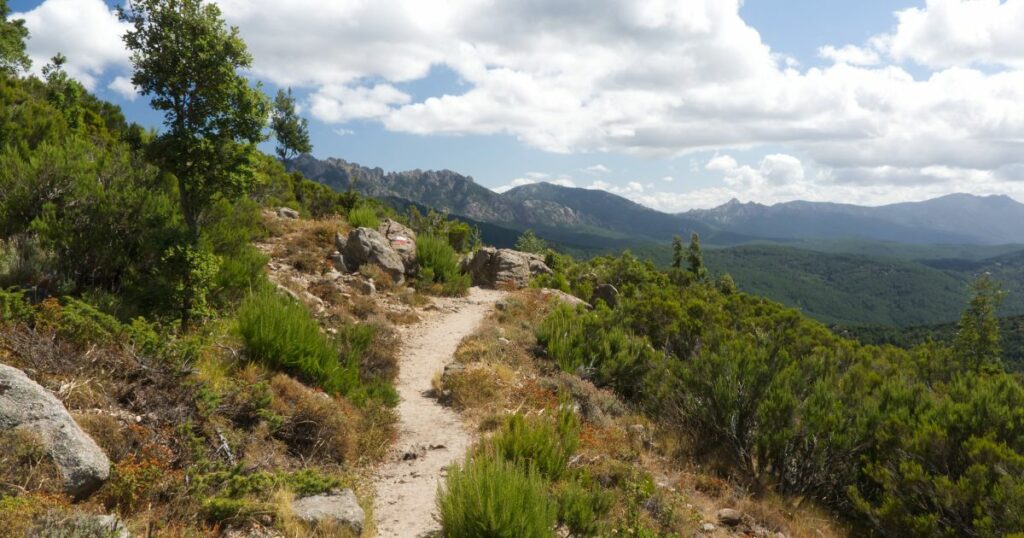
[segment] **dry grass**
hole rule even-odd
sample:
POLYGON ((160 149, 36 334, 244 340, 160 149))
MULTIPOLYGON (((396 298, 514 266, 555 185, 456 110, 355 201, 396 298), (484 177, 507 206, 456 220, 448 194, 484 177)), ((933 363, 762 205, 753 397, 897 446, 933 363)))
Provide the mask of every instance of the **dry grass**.
POLYGON ((27 430, 18 429, 0 432, 0 498, 5 494, 15 495, 27 492, 44 493, 56 495, 61 492, 63 481, 59 470, 45 450, 42 438, 37 434, 27 430))
POLYGON ((274 432, 275 437, 284 442, 292 455, 307 461, 339 464, 353 460, 356 455, 355 428, 358 418, 356 411, 342 399, 333 398, 324 393, 310 389, 287 375, 279 374, 272 378, 270 383, 274 394, 270 409, 281 418, 281 426, 274 432))

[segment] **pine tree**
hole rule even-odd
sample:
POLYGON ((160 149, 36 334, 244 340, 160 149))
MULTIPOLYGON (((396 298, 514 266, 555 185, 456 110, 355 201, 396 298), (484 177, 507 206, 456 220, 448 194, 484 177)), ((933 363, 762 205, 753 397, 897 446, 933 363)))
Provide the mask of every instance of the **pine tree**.
POLYGON ((679 235, 675 235, 672 242, 673 252, 673 256, 672 267, 676 269, 681 269, 683 264, 684 255, 683 250, 684 252, 683 240, 679 235))
POLYGON ((960 321, 954 344, 955 351, 963 366, 976 373, 982 370, 1001 369, 1001 349, 999 327, 996 310, 1003 297, 1003 293, 999 284, 986 274, 972 283, 972 298, 960 321))
POLYGON ((705 280, 707 277, 707 270, 704 265, 702 251, 698 234, 695 232, 691 234, 691 239, 687 254, 688 272, 697 280, 705 280))

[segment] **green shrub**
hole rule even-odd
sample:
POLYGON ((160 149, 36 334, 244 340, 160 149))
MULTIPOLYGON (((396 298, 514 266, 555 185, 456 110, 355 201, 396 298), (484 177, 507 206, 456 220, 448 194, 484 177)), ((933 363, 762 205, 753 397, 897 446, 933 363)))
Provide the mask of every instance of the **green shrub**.
POLYGON ((5 321, 27 321, 32 317, 33 309, 26 299, 23 291, 12 288, 8 290, 0 289, 0 322, 5 321))
POLYGON ((331 340, 320 331, 320 327, 304 306, 272 290, 263 290, 250 295, 241 305, 238 312, 239 329, 250 357, 275 369, 291 373, 314 383, 329 393, 347 394, 359 388, 358 369, 352 365, 340 363, 338 349, 331 340))
POLYGON ((578 478, 565 483, 557 493, 558 503, 558 521, 568 529, 572 536, 599 536, 606 533, 601 519, 611 508, 614 498, 611 493, 603 490, 599 485, 592 483, 587 479, 578 478))
POLYGON ((420 267, 420 282, 427 285, 433 284, 440 284, 442 294, 451 296, 464 295, 471 284, 470 276, 461 272, 459 265, 458 255, 446 239, 429 233, 418 235, 417 240, 417 260, 420 267))
POLYGON ((379 219, 375 210, 371 207, 365 205, 361 205, 354 208, 348 212, 347 219, 349 223, 352 227, 362 227, 376 229, 379 225, 379 219))
POLYGON ((547 482, 534 469, 525 470, 514 464, 491 455, 482 454, 468 460, 464 465, 454 465, 450 468, 445 484, 439 488, 437 499, 443 535, 449 538, 474 538, 483 536, 497 538, 528 538, 553 537, 558 507, 550 500, 547 482))
POLYGON ((564 371, 592 379, 596 384, 611 387, 628 398, 640 393, 646 376, 659 357, 645 339, 627 332, 611 322, 611 313, 604 305, 592 312, 584 312, 562 305, 546 318, 536 332, 539 344, 544 346, 547 356, 554 360, 564 371))
POLYGON ((509 417, 502 431, 493 438, 492 442, 497 454, 523 468, 534 468, 548 479, 557 480, 565 474, 569 459, 579 446, 579 424, 574 412, 568 409, 563 409, 557 418, 557 423, 544 418, 535 418, 528 420, 519 414, 509 417))

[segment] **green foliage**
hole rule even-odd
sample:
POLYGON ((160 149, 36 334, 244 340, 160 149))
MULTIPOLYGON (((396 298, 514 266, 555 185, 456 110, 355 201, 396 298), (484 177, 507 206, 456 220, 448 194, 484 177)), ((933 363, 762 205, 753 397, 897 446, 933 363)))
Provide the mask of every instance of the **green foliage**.
POLYGON ((427 233, 417 235, 416 245, 417 251, 417 260, 420 270, 419 278, 421 283, 426 285, 437 284, 441 285, 441 294, 456 296, 465 294, 471 283, 470 275, 461 272, 459 265, 458 255, 446 239, 427 233))
POLYGON ((353 368, 340 364, 338 349, 321 331, 317 323, 302 305, 270 289, 256 291, 243 302, 238 311, 239 330, 245 342, 247 351, 251 358, 262 362, 273 368, 297 375, 332 393, 348 393, 358 385, 358 372, 353 368))
POLYGON ((131 27, 124 37, 135 70, 132 80, 154 109, 163 113, 165 129, 149 146, 150 158, 176 178, 182 216, 189 235, 172 256, 179 261, 181 311, 183 328, 188 326, 194 309, 201 311, 205 305, 194 306, 188 301, 202 301, 206 292, 202 289, 208 258, 198 246, 202 218, 213 202, 222 197, 232 199, 248 191, 255 181, 251 163, 268 113, 267 99, 258 88, 253 88, 239 71, 250 67, 252 60, 236 28, 227 28, 216 5, 197 0, 166 2, 159 0, 136 0, 119 8, 119 17, 131 27))
POLYGON ((672 244, 672 268, 677 269, 681 269, 684 261, 684 250, 683 241, 680 236, 677 235, 673 237, 672 244))
POLYGON ((614 500, 612 493, 606 491, 587 477, 573 479, 563 484, 557 493, 558 505, 558 521, 568 529, 573 537, 601 536, 607 534, 606 525, 601 520, 611 508, 614 500))
MULTIPOLYGON (((844 326, 833 328, 837 333, 870 345, 892 345, 908 349, 933 341, 948 345, 952 345, 958 331, 958 324, 941 324, 902 328, 875 326, 850 327, 844 326)), ((1024 316, 999 318, 1000 344, 1002 351, 1001 361, 1008 372, 1024 372, 1024 316)))
POLYGON ((461 253, 469 252, 477 248, 480 242, 480 232, 477 228, 459 220, 450 219, 447 214, 437 212, 431 209, 426 215, 421 214, 415 205, 409 207, 406 219, 410 227, 420 235, 430 235, 447 238, 448 242, 455 251, 461 253))
POLYGON ((537 330, 538 343, 544 347, 548 357, 555 361, 564 371, 590 378, 598 385, 609 386, 627 395, 635 394, 643 388, 645 375, 658 361, 657 355, 647 342, 628 333, 620 327, 610 325, 612 312, 603 306, 591 312, 576 310, 563 305, 548 317, 537 330))
POLYGON ((698 234, 695 232, 691 235, 691 239, 686 254, 687 270, 692 277, 698 280, 703 280, 707 278, 707 270, 704 264, 702 251, 698 234))
POLYGON ((373 380, 367 385, 360 376, 359 360, 372 341, 372 335, 367 328, 347 328, 341 333, 344 355, 339 350, 339 345, 321 332, 318 324, 303 306, 269 288, 264 288, 254 293, 244 300, 238 311, 239 330, 250 358, 263 363, 272 368, 296 375, 332 394, 340 394, 357 403, 362 403, 372 397, 382 399, 393 405, 397 400, 394 390, 382 381, 373 380))
POLYGON ((968 369, 975 371, 986 369, 999 370, 1001 353, 999 327, 995 313, 1002 295, 999 285, 987 276, 983 276, 972 284, 973 295, 968 307, 962 315, 954 343, 954 348, 968 369))
POLYGON ((503 429, 491 440, 496 454, 521 467, 535 469, 549 480, 559 480, 566 472, 569 459, 575 452, 579 443, 579 424, 575 414, 569 409, 562 409, 555 424, 550 420, 539 418, 529 420, 518 414, 510 416, 503 429))
POLYGON ((346 217, 350 225, 355 228, 362 227, 375 229, 379 226, 380 222, 376 212, 373 207, 366 205, 360 205, 353 208, 347 213, 346 217))
POLYGON ((296 111, 295 100, 290 87, 287 91, 279 90, 274 100, 270 126, 278 143, 275 150, 279 158, 286 163, 298 155, 311 152, 312 148, 308 131, 308 120, 299 116, 296 111))
POLYGON ((515 246, 516 250, 538 254, 543 254, 547 251, 548 247, 547 243, 536 235, 532 230, 527 230, 518 237, 515 246))
POLYGON ((558 508, 550 500, 547 484, 536 470, 525 470, 515 464, 489 454, 481 454, 471 458, 464 464, 450 466, 444 486, 439 488, 437 500, 444 537, 469 538, 484 536, 498 538, 530 538, 553 537, 558 508))
POLYGON ((8 17, 11 13, 6 0, 0 0, 0 75, 11 76, 15 75, 20 71, 27 71, 32 63, 25 51, 25 41, 29 35, 24 20, 9 20, 8 17))
POLYGON ((51 63, 43 67, 42 73, 47 85, 48 97, 53 106, 63 113, 70 127, 74 129, 82 126, 84 110, 81 105, 83 97, 86 92, 82 85, 68 76, 63 67, 66 62, 66 57, 59 53, 51 59, 51 63))
POLYGON ((12 288, 7 290, 0 289, 0 322, 9 321, 26 321, 31 318, 33 311, 26 298, 24 291, 12 288))
MULTIPOLYGON (((620 291, 616 308, 589 311, 558 308, 542 324, 536 336, 546 355, 570 371, 596 371, 595 381, 610 386, 670 428, 690 437, 701 452, 709 451, 752 489, 812 497, 883 535, 999 536, 1024 530, 1020 505, 1024 456, 1024 391, 1019 380, 1002 372, 995 361, 1000 348, 994 315, 997 290, 982 281, 951 346, 930 343, 910 350, 864 346, 835 336, 822 326, 776 304, 732 290, 731 286, 668 276, 626 255, 560 265, 557 271, 570 276, 574 291, 585 289, 580 281, 614 284, 620 291), (615 345, 608 341, 617 330, 629 345, 615 345), (601 373, 601 366, 610 363, 628 367, 601 373), (646 353, 653 354, 645 360, 630 360, 646 353)), ((638 488, 636 498, 641 505, 645 494, 638 488)), ((639 518, 628 528, 644 528, 639 518)))

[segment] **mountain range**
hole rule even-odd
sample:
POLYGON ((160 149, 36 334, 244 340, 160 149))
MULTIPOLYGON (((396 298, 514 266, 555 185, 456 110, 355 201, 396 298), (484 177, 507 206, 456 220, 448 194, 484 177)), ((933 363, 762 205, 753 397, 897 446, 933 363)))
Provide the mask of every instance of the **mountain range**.
POLYGON ((990 245, 1024 242, 1024 205, 1006 196, 981 196, 953 194, 929 200, 872 207, 833 203, 798 201, 769 205, 731 201, 718 207, 671 214, 657 211, 606 191, 560 186, 548 183, 529 184, 498 193, 476 183, 472 178, 448 170, 387 172, 379 168, 368 168, 336 158, 321 160, 305 154, 290 165, 308 177, 339 190, 354 188, 367 196, 415 203, 476 221, 518 230, 530 228, 558 243, 587 249, 602 244, 612 249, 636 242, 666 242, 673 236, 698 232, 706 244, 732 245, 761 240, 784 242, 820 239, 855 239, 913 244, 949 244, 990 245))

